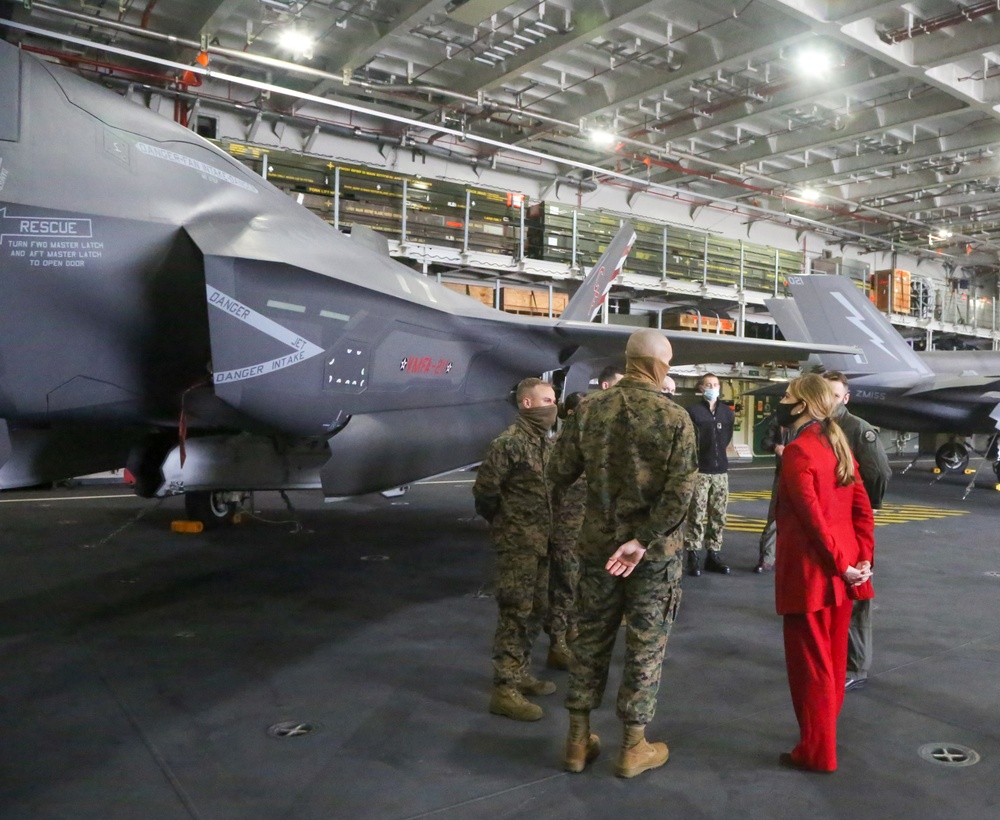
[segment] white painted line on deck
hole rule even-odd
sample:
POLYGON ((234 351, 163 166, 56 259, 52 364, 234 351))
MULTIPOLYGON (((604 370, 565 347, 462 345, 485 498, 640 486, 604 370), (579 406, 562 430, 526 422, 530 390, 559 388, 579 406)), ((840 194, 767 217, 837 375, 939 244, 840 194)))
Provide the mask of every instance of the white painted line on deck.
POLYGON ((140 497, 130 493, 88 496, 77 496, 34 498, 28 498, 8 499, 0 498, 0 503, 30 503, 53 502, 105 499, 138 499, 140 497))

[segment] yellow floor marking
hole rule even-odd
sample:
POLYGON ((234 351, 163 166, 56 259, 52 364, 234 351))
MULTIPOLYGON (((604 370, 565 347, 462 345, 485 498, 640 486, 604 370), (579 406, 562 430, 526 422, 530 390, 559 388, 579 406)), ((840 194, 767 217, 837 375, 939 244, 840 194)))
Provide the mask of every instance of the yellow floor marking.
MULTIPOLYGON (((928 521, 938 519, 967 515, 970 510, 948 510, 927 506, 911 504, 887 504, 875 513, 875 526, 928 521)), ((766 520, 729 513, 725 529, 742 532, 760 532, 766 524, 766 520)), ((730 493, 730 502, 735 502, 770 499, 770 491, 753 491, 749 492, 730 493)))
POLYGON ((765 489, 767 490, 731 492, 729 494, 729 501, 736 501, 770 500, 771 495, 771 489, 765 489))
POLYGON ((760 518, 754 518, 732 514, 727 514, 725 530, 730 531, 760 533, 763 529, 766 523, 766 519, 760 518))

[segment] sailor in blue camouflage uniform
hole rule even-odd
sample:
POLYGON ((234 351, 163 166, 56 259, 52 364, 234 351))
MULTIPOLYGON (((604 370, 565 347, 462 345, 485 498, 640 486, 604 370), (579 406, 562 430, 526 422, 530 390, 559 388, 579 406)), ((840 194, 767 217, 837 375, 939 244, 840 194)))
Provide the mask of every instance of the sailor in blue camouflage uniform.
POLYGON ((496 595, 498 618, 493 647, 493 687, 489 708, 490 712, 517 720, 536 721, 544 715, 541 707, 527 700, 524 695, 545 695, 556 691, 553 682, 537 680, 528 670, 532 644, 539 633, 548 607, 548 557, 552 513, 550 492, 545 472, 553 444, 549 434, 558 416, 553 386, 534 377, 520 381, 515 394, 519 411, 518 420, 491 442, 473 487, 476 510, 489 522, 496 553, 496 595))
POLYGON ((590 712, 600 705, 606 688, 612 651, 622 619, 626 615, 625 663, 615 711, 624 724, 623 740, 615 766, 616 775, 629 778, 667 762, 667 744, 646 742, 645 728, 654 716, 666 641, 680 602, 682 532, 697 472, 694 429, 686 412, 660 393, 672 352, 668 340, 655 330, 643 329, 629 336, 625 377, 615 387, 586 397, 557 440, 548 471, 556 495, 584 474, 587 484, 587 502, 578 548, 582 571, 577 593, 578 635, 571 645, 573 655, 566 703, 570 722, 565 749, 564 768, 579 773, 600 752, 599 738, 590 732, 590 712))
MULTIPOLYGON (((878 437, 877 430, 866 421, 850 413, 847 408, 850 396, 847 376, 838 371, 827 371, 821 375, 831 383, 837 403, 834 409, 834 418, 844 432, 858 465, 858 470, 874 512, 881 508, 888 481, 892 473, 886 452, 878 437)), ((854 601, 848 636, 848 657, 845 687, 847 691, 859 689, 866 685, 873 654, 872 617, 871 599, 854 601)))

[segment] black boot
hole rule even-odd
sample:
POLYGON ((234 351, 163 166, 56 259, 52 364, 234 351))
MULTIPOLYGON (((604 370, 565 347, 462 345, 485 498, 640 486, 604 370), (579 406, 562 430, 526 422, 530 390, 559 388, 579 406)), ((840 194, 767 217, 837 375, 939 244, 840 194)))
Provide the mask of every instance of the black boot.
POLYGON ((719 551, 715 551, 709 550, 707 554, 705 566, 706 570, 722 574, 729 574, 730 570, 729 566, 721 561, 720 555, 719 551))
POLYGON ((686 553, 686 560, 687 572, 689 576, 697 577, 701 575, 701 571, 699 558, 697 552, 693 550, 688 550, 686 553))

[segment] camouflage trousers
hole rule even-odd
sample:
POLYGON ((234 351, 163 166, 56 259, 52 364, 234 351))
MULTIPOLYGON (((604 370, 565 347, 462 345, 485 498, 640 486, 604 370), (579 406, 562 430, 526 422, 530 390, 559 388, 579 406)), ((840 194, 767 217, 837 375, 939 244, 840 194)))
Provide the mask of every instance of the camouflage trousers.
POLYGON ((580 562, 576 552, 578 528, 572 532, 571 538, 561 533, 556 535, 550 543, 549 554, 549 609, 545 629, 548 634, 553 636, 570 634, 576 627, 576 598, 580 572, 580 562))
POLYGON ((514 685, 528 666, 532 646, 539 633, 546 614, 548 598, 548 557, 527 553, 503 551, 496 554, 496 589, 495 596, 498 607, 498 619, 493 646, 493 660, 494 682, 496 686, 514 685))
POLYGON ((684 546, 686 550, 695 551, 701 549, 703 543, 711 551, 721 550, 728 499, 728 473, 721 474, 698 474, 687 518, 687 527, 684 546))
POLYGON ((616 714, 623 722, 646 725, 654 716, 666 643, 681 600, 682 555, 678 554, 662 560, 642 560, 628 577, 614 577, 605 570, 604 564, 582 560, 578 593, 578 635, 570 645, 575 659, 571 665, 566 702, 567 709, 589 711, 600 706, 606 688, 612 652, 623 615, 626 619, 624 668, 616 705, 616 714))

